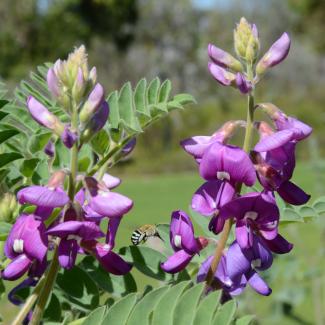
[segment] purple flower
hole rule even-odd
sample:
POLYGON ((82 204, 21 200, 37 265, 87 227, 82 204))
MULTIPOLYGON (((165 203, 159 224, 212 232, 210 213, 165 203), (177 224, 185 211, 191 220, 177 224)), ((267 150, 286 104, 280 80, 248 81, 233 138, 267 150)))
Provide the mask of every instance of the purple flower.
POLYGON ((209 181, 203 184, 194 194, 192 198, 191 206, 193 210, 205 216, 211 216, 218 211, 219 208, 230 201, 231 201, 235 194, 235 190, 233 186, 228 182, 217 180, 209 181))
POLYGON ((238 147, 230 145, 225 145, 215 141, 204 153, 200 165, 200 175, 207 180, 213 180, 217 179, 222 180, 226 180, 234 184, 237 182, 243 183, 250 187, 256 182, 256 175, 254 167, 247 153, 238 147))
POLYGON ((288 34, 287 33, 283 33, 281 37, 275 42, 259 61, 256 67, 256 72, 260 75, 264 73, 267 69, 276 65, 283 61, 287 56, 289 52, 291 42, 288 34))
POLYGON ((79 116, 80 120, 82 123, 86 123, 99 109, 101 107, 105 97, 104 90, 104 89, 101 84, 97 83, 89 95, 88 98, 85 103, 81 109, 79 116))
MULTIPOLYGON (((234 282, 229 276, 227 272, 226 263, 226 256, 222 255, 220 260, 216 271, 214 275, 213 289, 222 289, 225 296, 236 296, 242 293, 242 292, 246 286, 247 281, 244 275, 238 281, 237 277, 234 282)), ((213 257, 214 256, 210 256, 202 263, 197 275, 197 282, 202 282, 206 280, 211 264, 213 257)))
POLYGON ((252 83, 248 80, 247 79, 242 73, 237 73, 236 76, 236 83, 237 87, 240 91, 242 94, 246 94, 250 92, 253 88, 252 83))
POLYGON ((224 86, 228 86, 235 85, 235 83, 236 75, 233 73, 223 68, 218 65, 211 62, 209 62, 208 67, 209 70, 214 79, 224 86))
POLYGON ((123 155, 127 155, 131 153, 134 149, 136 145, 136 139, 135 137, 131 139, 122 149, 122 151, 123 155))
POLYGON ((123 216, 125 214, 132 208, 133 204, 132 200, 131 200, 125 196, 115 192, 112 192, 103 184, 98 183, 96 179, 92 177, 86 177, 87 186, 90 194, 89 203, 89 208, 98 214, 104 217, 110 217, 110 218, 123 216))
POLYGON ((267 284, 259 275, 256 271, 262 271, 268 269, 272 265, 273 259, 272 255, 269 249, 263 245, 262 241, 256 236, 254 235, 253 246, 248 249, 243 250, 237 242, 236 240, 231 244, 227 252, 226 261, 226 270, 230 279, 236 283, 241 282, 243 276, 244 276, 248 284, 257 292, 262 295, 270 295, 272 291, 267 284))
MULTIPOLYGON (((267 240, 272 240, 277 236, 278 232, 277 228, 279 219, 279 212, 274 199, 269 193, 262 193, 252 192, 235 199, 221 207, 217 219, 225 220, 232 217, 236 218, 236 238, 238 243, 242 249, 245 249, 253 246, 254 233, 259 235, 267 240)), ((215 220, 211 226, 212 230, 216 230, 215 220)))
POLYGON ((59 260, 60 265, 64 268, 70 269, 74 266, 77 254, 79 250, 79 244, 81 240, 92 240, 104 236, 99 227, 99 226, 92 222, 86 221, 67 221, 53 227, 47 231, 47 235, 57 236, 61 238, 58 250, 59 260))
POLYGON ((258 173, 258 177, 260 182, 266 190, 277 191, 280 196, 287 202, 294 205, 300 205, 305 203, 309 200, 310 196, 292 182, 290 182, 295 166, 295 147, 297 142, 303 139, 311 133, 311 128, 303 123, 295 119, 287 117, 278 110, 272 115, 275 119, 278 131, 274 132, 267 127, 264 123, 260 123, 259 128, 261 139, 254 149, 252 156, 255 167, 258 173))
POLYGON ((121 179, 120 179, 117 177, 115 177, 107 173, 105 173, 102 179, 102 180, 108 189, 112 189, 115 188, 121 184, 121 179))
POLYGON ((50 157, 54 157, 55 152, 55 148, 54 143, 50 140, 49 140, 44 149, 44 153, 50 157))
POLYGON ((240 120, 233 121, 229 121, 227 122, 211 136, 195 136, 181 141, 181 145, 185 151, 194 157, 199 164, 202 159, 203 155, 210 145, 216 142, 224 143, 228 141, 233 135, 236 130, 240 127, 245 126, 245 122, 240 120))
POLYGON ((176 252, 171 256, 165 262, 161 264, 161 268, 166 272, 171 273, 175 273, 179 272, 187 266, 195 254, 199 253, 201 249, 207 245, 207 242, 205 238, 194 238, 194 229, 190 219, 187 214, 183 211, 179 210, 180 211, 174 211, 171 216, 170 233, 170 242, 173 249, 176 252))
POLYGON ((35 262, 43 263, 47 252, 48 240, 44 230, 46 230, 44 224, 40 221, 35 219, 33 215, 28 215, 22 214, 17 220, 10 232, 6 242, 4 250, 6 257, 12 259, 12 261, 2 272, 2 278, 8 280, 15 280, 21 277, 32 265, 35 262))
POLYGON ((29 96, 27 100, 27 107, 33 119, 41 125, 49 129, 54 131, 57 135, 62 135, 60 134, 64 131, 64 127, 63 125, 55 115, 48 111, 48 109, 42 104, 33 97, 29 96))
POLYGON ((208 44, 208 54, 210 58, 213 62, 214 63, 221 67, 225 68, 229 68, 235 71, 237 71, 241 72, 243 69, 242 65, 240 62, 227 52, 219 48, 212 44, 208 44))
POLYGON ((60 93, 59 82, 56 74, 54 68, 50 68, 48 71, 47 76, 47 81, 48 87, 50 91, 54 98, 56 98, 60 96, 60 93))
POLYGON ((44 207, 51 208, 61 207, 65 205, 69 202, 69 198, 65 192, 61 188, 57 187, 58 188, 53 188, 45 186, 39 186, 35 185, 31 186, 21 189, 17 194, 17 196, 19 203, 24 204, 26 203, 44 207))
POLYGON ((74 132, 73 132, 69 129, 71 128, 66 125, 64 128, 64 130, 61 135, 61 139, 64 145, 69 149, 71 149, 78 139, 78 135, 74 132))
POLYGON ((109 114, 109 106, 108 104, 105 100, 97 111, 96 111, 88 122, 86 126, 85 135, 86 138, 92 136, 103 128, 107 121, 109 114))

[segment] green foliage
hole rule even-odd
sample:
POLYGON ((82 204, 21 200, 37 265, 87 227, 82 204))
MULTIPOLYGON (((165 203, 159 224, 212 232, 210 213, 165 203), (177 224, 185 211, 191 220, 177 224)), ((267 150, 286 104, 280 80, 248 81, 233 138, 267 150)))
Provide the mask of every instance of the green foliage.
POLYGON ((325 215, 325 197, 319 197, 312 203, 308 203, 304 205, 300 206, 293 206, 288 204, 284 204, 282 200, 277 200, 278 205, 280 210, 280 224, 286 224, 296 222, 308 222, 316 219, 320 217, 325 215))
MULTIPOLYGON (((191 281, 184 281, 172 286, 166 285, 151 291, 142 296, 138 294, 132 293, 115 302, 111 307, 101 307, 92 312, 84 321, 82 324, 91 324, 91 320, 96 319, 96 324, 133 325, 133 324, 156 325, 189 324, 204 324, 200 321, 205 314, 204 323, 207 325, 211 324, 225 325, 230 324, 235 320, 236 304, 234 300, 227 302, 225 305, 219 306, 219 300, 220 296, 218 292, 214 292, 206 297, 204 295, 204 283, 194 285, 191 281)), ((239 324, 250 324, 247 318, 245 322, 237 323, 239 324)))

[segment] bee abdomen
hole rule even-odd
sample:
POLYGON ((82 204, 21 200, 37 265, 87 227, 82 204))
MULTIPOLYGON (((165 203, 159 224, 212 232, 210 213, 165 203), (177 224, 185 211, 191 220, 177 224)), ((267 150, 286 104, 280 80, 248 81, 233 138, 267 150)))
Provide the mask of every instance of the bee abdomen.
POLYGON ((136 230, 132 233, 131 238, 131 242, 135 245, 141 244, 140 243, 144 238, 145 236, 146 235, 138 230, 136 230))

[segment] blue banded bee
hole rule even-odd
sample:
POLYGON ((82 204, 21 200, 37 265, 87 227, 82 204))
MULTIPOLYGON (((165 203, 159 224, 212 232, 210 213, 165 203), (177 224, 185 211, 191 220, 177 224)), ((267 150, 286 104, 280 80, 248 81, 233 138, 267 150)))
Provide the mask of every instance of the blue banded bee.
POLYGON ((156 225, 153 225, 147 224, 138 228, 132 233, 131 237, 131 241, 134 245, 138 245, 143 242, 144 243, 150 237, 157 237, 163 240, 159 234, 158 230, 156 225))

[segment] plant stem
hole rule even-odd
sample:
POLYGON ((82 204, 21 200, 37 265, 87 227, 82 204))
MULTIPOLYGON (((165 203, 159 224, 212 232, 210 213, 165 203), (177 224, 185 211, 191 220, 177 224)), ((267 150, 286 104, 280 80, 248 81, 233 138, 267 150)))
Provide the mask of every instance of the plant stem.
MULTIPOLYGON (((233 223, 233 219, 227 219, 225 223, 224 227, 222 231, 209 269, 206 279, 206 288, 208 288, 213 284, 214 276, 221 258, 224 249, 225 249, 228 239, 233 223)), ((254 89, 248 95, 247 115, 246 128, 243 146, 243 150, 248 153, 251 147, 253 135, 254 117, 254 89)), ((253 80, 252 66, 248 64, 247 69, 247 75, 250 80, 253 80)), ((236 192, 239 194, 241 190, 242 184, 237 184, 236 188, 236 192)))
POLYGON ((39 281, 35 288, 34 288, 33 292, 26 301, 24 305, 20 310, 18 314, 12 323, 12 325, 21 325, 31 309, 36 301, 38 297, 38 296, 42 289, 45 281, 45 277, 42 277, 39 281))
POLYGON ((58 246, 56 246, 54 253, 54 254, 50 267, 45 277, 45 278, 44 284, 41 289, 39 298, 34 309, 33 314, 31 321, 28 325, 39 325, 42 319, 43 314, 46 306, 49 295, 51 293, 57 274, 59 269, 58 256, 58 246))
MULTIPOLYGON (((48 271, 45 277, 45 282, 43 287, 40 293, 39 298, 34 309, 32 319, 29 325, 36 325, 40 324, 49 296, 51 292, 56 279, 57 274, 59 270, 58 253, 58 242, 54 251, 53 258, 48 271)), ((71 202, 74 200, 75 190, 75 183, 78 170, 78 142, 76 142, 71 149, 70 170, 68 190, 68 194, 71 202)), ((75 102, 71 98, 70 105, 72 114, 71 117, 71 132, 78 132, 78 110, 75 102)))

